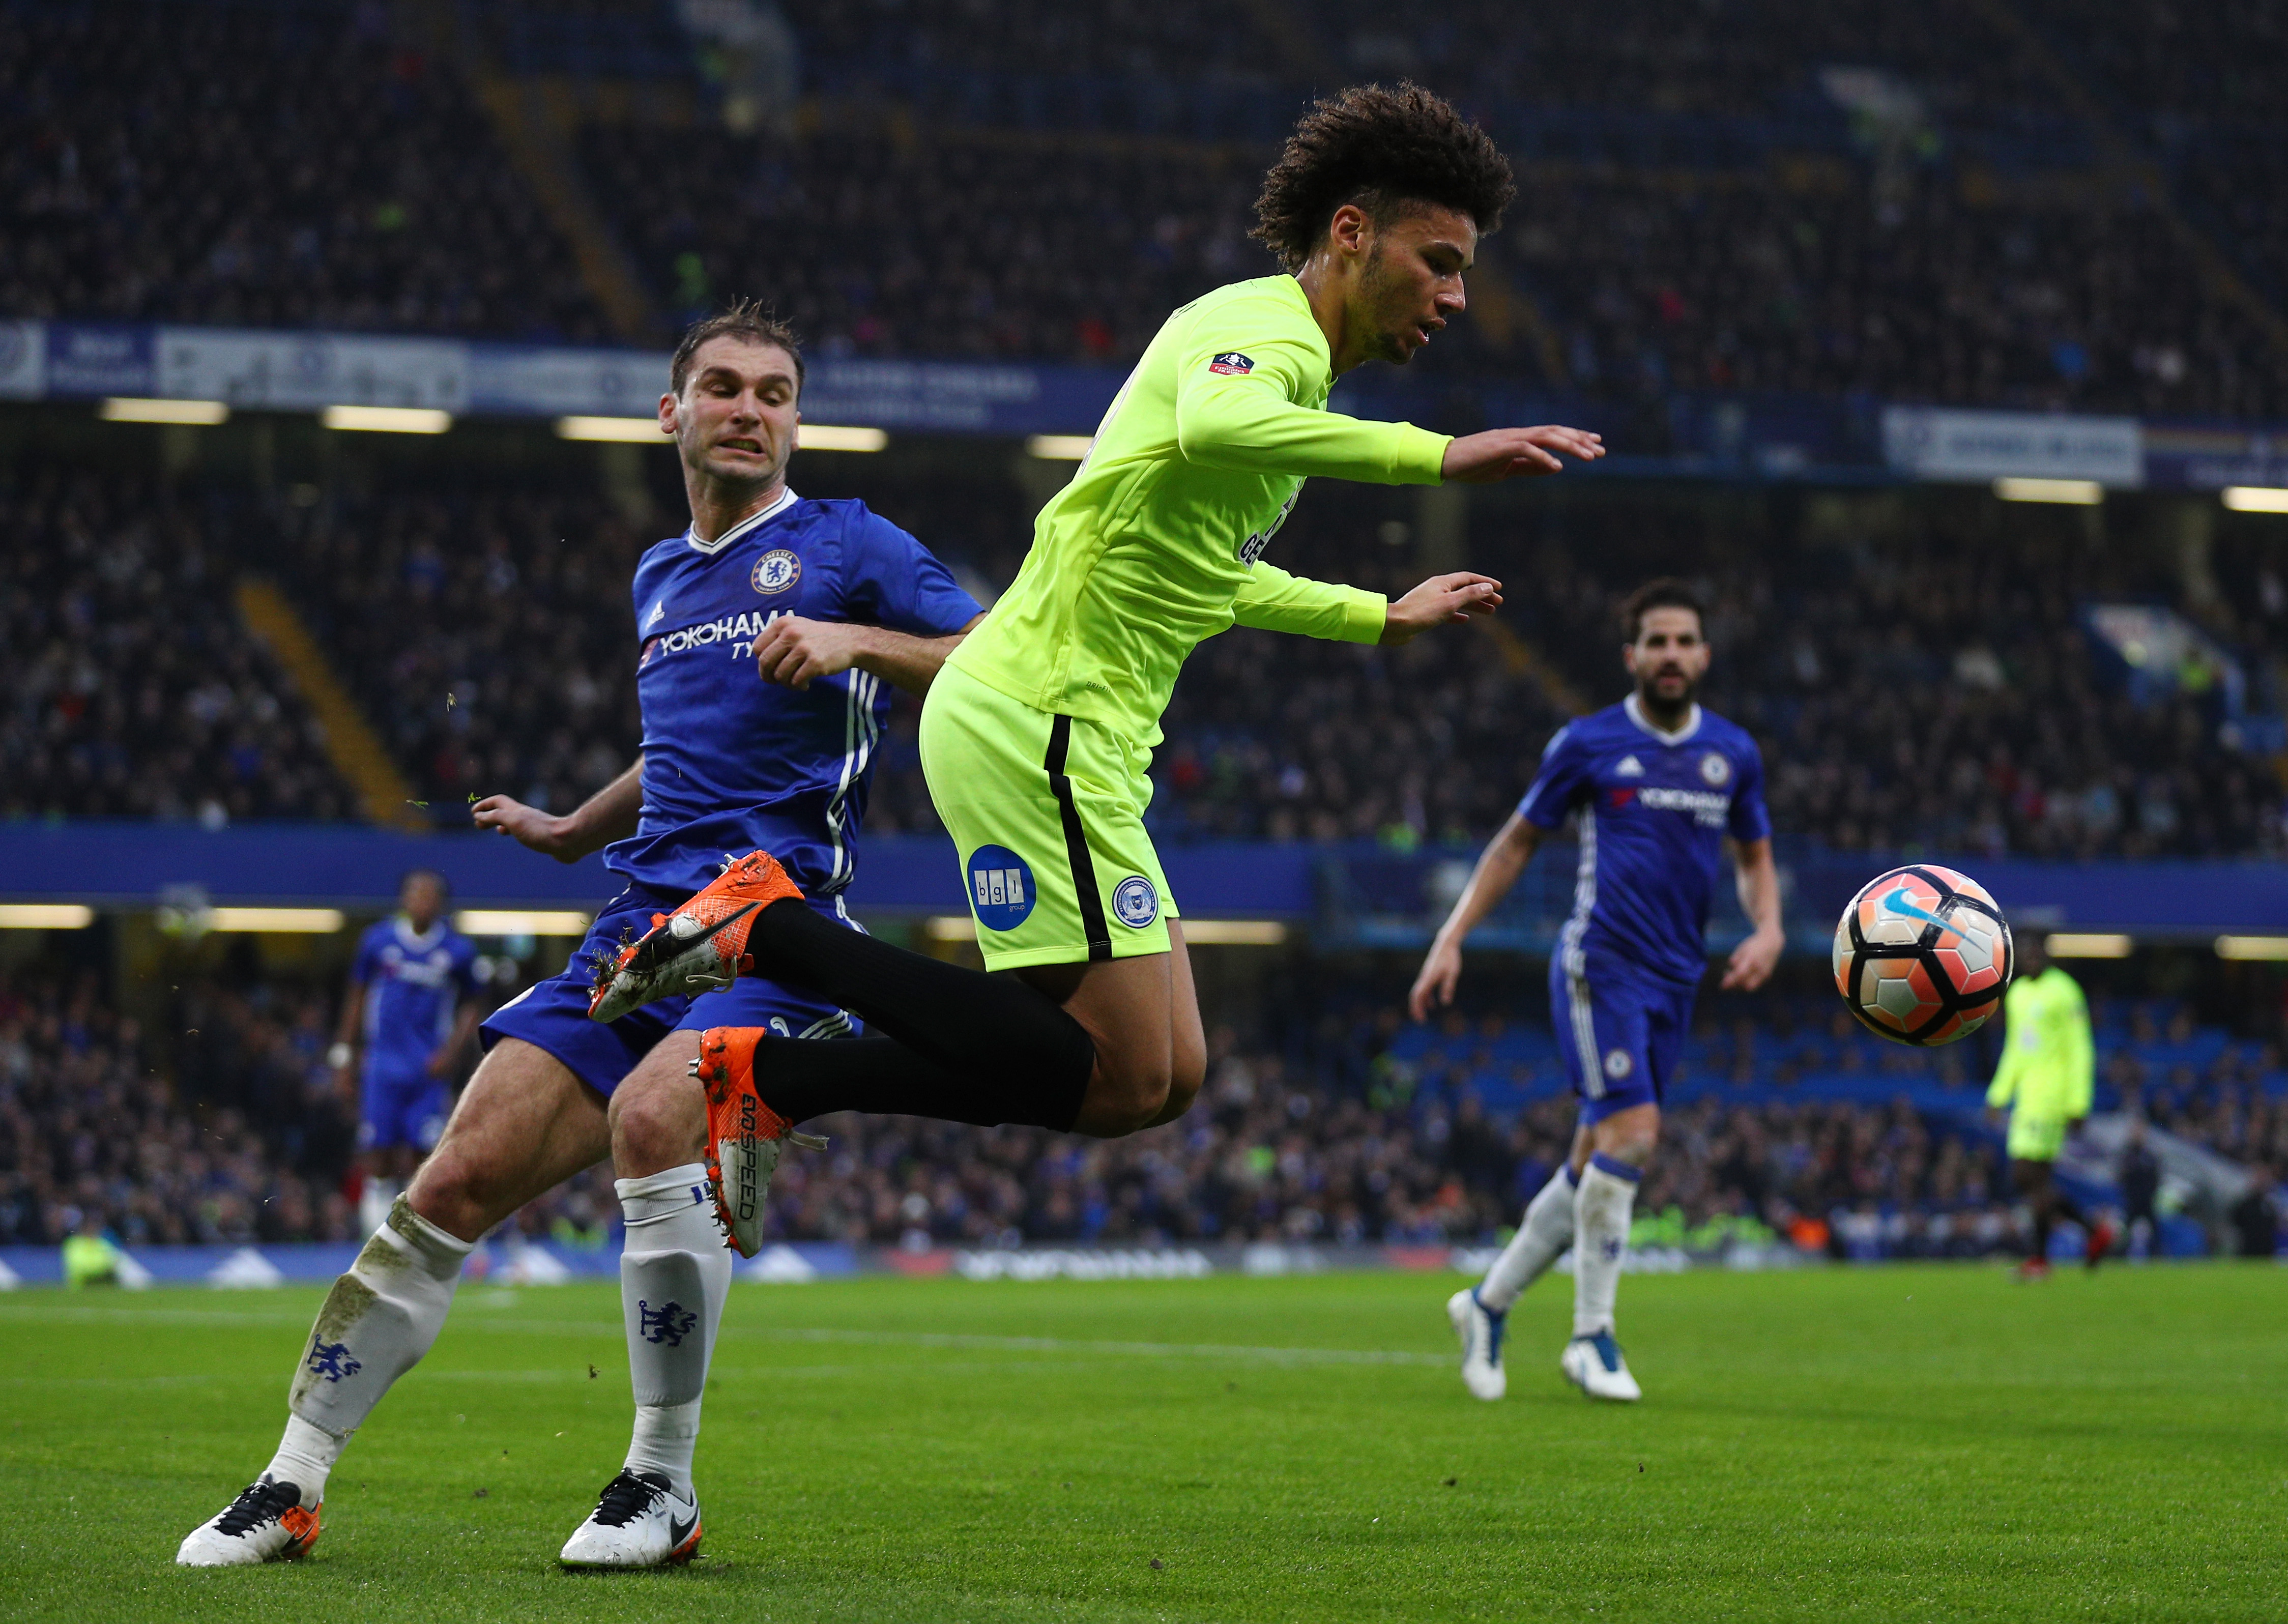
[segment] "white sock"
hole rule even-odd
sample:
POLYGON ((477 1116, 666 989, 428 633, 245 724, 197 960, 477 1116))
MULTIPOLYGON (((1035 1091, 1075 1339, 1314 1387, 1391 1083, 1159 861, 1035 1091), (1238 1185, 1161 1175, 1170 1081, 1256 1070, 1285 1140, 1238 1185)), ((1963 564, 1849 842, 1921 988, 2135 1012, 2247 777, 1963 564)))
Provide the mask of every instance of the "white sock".
POLYGON ((1580 1175, 1575 1206, 1575 1336, 1585 1336, 1613 1330, 1615 1299, 1641 1169, 1599 1152, 1580 1175))
POLYGON ((346 1436, 327 1431, 290 1413, 278 1450, 263 1473, 274 1482, 294 1484, 300 1492, 299 1503, 306 1509, 314 1509, 322 1500, 326 1481, 346 1441, 346 1436))
POLYGON ((704 1166, 693 1163, 640 1179, 616 1181, 627 1230, 621 1266, 624 1321, 637 1414, 627 1467, 665 1475, 679 1495, 692 1494, 692 1467, 706 1375, 732 1276, 732 1259, 714 1215, 704 1166))
POLYGON ((363 1182, 359 1206, 361 1224, 363 1232, 369 1236, 380 1228, 386 1220, 400 1192, 391 1182, 377 1176, 369 1176, 363 1182))
POLYGON ((1482 1305, 1496 1312, 1505 1312, 1521 1293, 1551 1267, 1575 1238, 1576 1178, 1569 1166, 1561 1166, 1530 1202, 1514 1236, 1488 1271, 1477 1292, 1482 1305))
POLYGON ((316 1505, 338 1451, 397 1378, 425 1355, 445 1320, 471 1246, 418 1216, 401 1197, 369 1239, 348 1272, 338 1278, 321 1310, 290 1389, 290 1422, 272 1469, 273 1477, 298 1483, 305 1508, 316 1505))

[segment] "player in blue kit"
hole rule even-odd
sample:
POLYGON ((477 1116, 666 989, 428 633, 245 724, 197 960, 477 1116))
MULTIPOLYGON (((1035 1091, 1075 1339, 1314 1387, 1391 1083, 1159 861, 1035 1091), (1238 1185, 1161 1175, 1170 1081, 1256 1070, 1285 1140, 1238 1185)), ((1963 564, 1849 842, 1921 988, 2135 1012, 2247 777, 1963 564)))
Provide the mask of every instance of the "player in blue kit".
POLYGON ((398 914, 369 927, 361 937, 348 981, 338 1036, 329 1058, 346 1093, 361 1043, 364 1053, 357 1071, 361 1228, 368 1234, 381 1225, 404 1182, 441 1134, 449 1104, 449 1078, 477 1024, 475 946, 446 922, 447 882, 433 871, 416 870, 402 878, 398 914))
POLYGON ((1519 1230, 1480 1284, 1449 1301, 1468 1390, 1484 1400, 1504 1396, 1504 1317, 1519 1294, 1570 1246, 1575 1255, 1575 1326, 1560 1364, 1589 1397, 1631 1401, 1641 1396, 1615 1338, 1614 1305, 1635 1193, 1657 1140, 1662 1095, 1688 1031, 1696 988, 1705 970, 1704 933, 1727 840, 1734 844, 1738 896, 1754 930, 1732 951, 1720 986, 1752 991, 1768 980, 1785 943, 1760 751, 1745 730, 1697 705, 1695 696, 1711 659, 1698 595, 1683 582, 1663 578, 1639 588, 1624 607, 1624 661, 1635 689, 1623 703, 1572 721, 1549 740, 1539 770, 1515 812, 1489 845, 1432 946, 1410 994, 1416 1020, 1453 999, 1465 939, 1509 890, 1546 833, 1577 815, 1581 848, 1574 907, 1551 962, 1550 989, 1558 1046, 1582 1106, 1571 1157, 1529 1205, 1519 1230))
MULTIPOLYGON (((768 846, 798 874, 814 909, 852 929, 843 902, 892 686, 920 694, 981 610, 918 541, 855 502, 802 500, 785 484, 797 439, 803 360, 788 329, 744 306, 694 325, 676 350, 658 418, 682 461, 692 526, 640 561, 632 591, 643 750, 638 763, 572 813, 557 816, 498 795, 477 803, 474 821, 568 863, 598 849, 627 888, 604 908, 569 967, 506 1004, 481 1025, 489 1052, 404 1196, 326 1299, 292 1380, 285 1435, 271 1463, 231 1506, 185 1539, 179 1562, 227 1566, 299 1556, 316 1540, 322 1487, 348 1436, 435 1340, 473 1243, 526 1202, 608 1155, 627 1161, 621 1084, 690 1073, 705 1029, 759 1026, 794 1037, 832 1038, 855 1031, 854 1018, 817 996, 751 975, 695 999, 666 999, 607 1024, 588 1019, 592 967, 715 877, 727 855, 768 846)), ((569 1565, 641 1567, 688 1559, 703 1532, 691 1473, 702 1395, 732 1269, 703 1166, 693 1163, 617 1184, 626 1226, 621 1278, 637 1416, 626 1462, 560 1553, 569 1565)))

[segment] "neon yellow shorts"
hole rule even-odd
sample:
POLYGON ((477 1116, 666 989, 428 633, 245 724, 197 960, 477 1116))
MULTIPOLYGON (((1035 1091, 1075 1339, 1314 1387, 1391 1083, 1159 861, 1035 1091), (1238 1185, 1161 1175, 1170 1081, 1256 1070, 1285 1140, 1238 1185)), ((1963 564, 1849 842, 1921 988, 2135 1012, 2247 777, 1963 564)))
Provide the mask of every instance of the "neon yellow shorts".
POLYGON ((1170 951, 1167 919, 1180 916, 1142 818, 1152 794, 1148 752, 1090 720, 1045 712, 1007 697, 949 665, 938 673, 925 703, 918 736, 923 768, 936 810, 956 842, 981 949, 988 969, 1104 960, 1170 951))
POLYGON ((2030 1116, 2022 1111, 2012 1111, 2006 1132, 2006 1153, 2013 1160, 2056 1161, 2062 1149, 2066 1125, 2061 1118, 2030 1116))

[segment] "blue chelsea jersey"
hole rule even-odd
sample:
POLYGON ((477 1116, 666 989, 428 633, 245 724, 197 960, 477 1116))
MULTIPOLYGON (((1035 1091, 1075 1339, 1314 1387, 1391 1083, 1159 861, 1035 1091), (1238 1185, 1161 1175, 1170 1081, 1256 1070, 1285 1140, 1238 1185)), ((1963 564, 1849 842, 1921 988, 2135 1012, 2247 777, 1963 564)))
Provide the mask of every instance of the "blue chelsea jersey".
POLYGON ((1760 751, 1744 729, 1697 706, 1676 733, 1662 733, 1644 719, 1633 694, 1627 701, 1576 720, 1553 736, 1518 811, 1540 829, 1554 829, 1578 808, 1580 852, 1574 909, 1560 940, 1569 973, 1583 975, 1589 957, 1608 957, 1677 982, 1696 984, 1705 970, 1705 935, 1712 892, 1722 871, 1722 840, 1756 840, 1770 835, 1760 751))
POLYGON ((361 1013, 368 1070, 418 1071, 449 1034, 458 1001, 475 991, 475 945, 439 919, 426 932, 415 932, 406 916, 400 915, 369 927, 361 938, 351 978, 365 990, 361 1013))
POLYGON ((981 611, 941 562, 910 535, 854 501, 805 500, 791 491, 708 545, 688 533, 650 547, 638 565, 633 585, 643 739, 642 804, 638 833, 607 848, 605 865, 631 880, 681 896, 714 880, 726 858, 767 848, 810 896, 834 897, 849 884, 871 766, 891 705, 890 689, 881 679, 856 668, 798 690, 759 678, 753 647, 771 620, 790 614, 818 621, 870 624, 926 638, 955 633, 981 611))

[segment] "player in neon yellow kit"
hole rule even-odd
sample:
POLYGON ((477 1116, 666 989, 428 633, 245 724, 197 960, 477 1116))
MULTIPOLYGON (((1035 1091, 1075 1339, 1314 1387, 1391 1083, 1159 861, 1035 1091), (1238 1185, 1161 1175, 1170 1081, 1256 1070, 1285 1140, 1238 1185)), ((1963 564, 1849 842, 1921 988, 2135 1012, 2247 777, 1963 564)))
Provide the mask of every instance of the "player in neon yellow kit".
POLYGON ((1602 455, 1598 436, 1555 426, 1448 437, 1402 424, 1359 421, 1324 410, 1334 378, 1370 359, 1404 363, 1465 307, 1464 273, 1514 192, 1507 163, 1483 131, 1414 86, 1353 88, 1318 104, 1299 123, 1258 200, 1259 230, 1289 273, 1219 289, 1173 314, 1118 394, 1077 477, 1038 515, 1034 545, 1016 581, 938 676, 924 711, 920 744, 933 800, 957 847, 990 975, 979 975, 838 929, 821 936, 768 854, 753 854, 624 951, 597 986, 598 1018, 750 969, 810 986, 862 1015, 879 1037, 794 1046, 746 1029, 707 1034, 697 1073, 709 1092, 622 1089, 613 1106, 624 1178, 688 1161, 702 1140, 720 1158, 726 1222, 743 1251, 760 1245, 759 1191, 793 1123, 835 1110, 888 1111, 1116 1135, 1180 1116, 1200 1085, 1205 1050, 1180 919, 1142 821, 1160 717, 1191 648, 1234 624, 1388 644, 1499 606, 1499 583, 1469 572, 1434 577, 1398 600, 1303 579, 1261 560, 1308 475, 1384 483, 1492 482, 1602 455))
POLYGON ((2062 1214, 2082 1225, 2086 1233, 2085 1262, 2094 1269, 2113 1239, 2113 1225, 2088 1215, 2055 1183, 2054 1167, 2070 1128, 2090 1112, 2093 1095, 2093 1048, 2085 998, 2077 983, 2047 957, 2046 937, 2031 933, 2018 940, 2019 974, 2006 993, 2004 1052, 1986 1099, 1990 1111, 2009 1110, 2006 1145, 2014 1186, 2032 1209, 2033 1250, 2020 1270, 2021 1278, 2037 1279, 2047 1277, 2049 1244, 2055 1219, 2062 1214))

